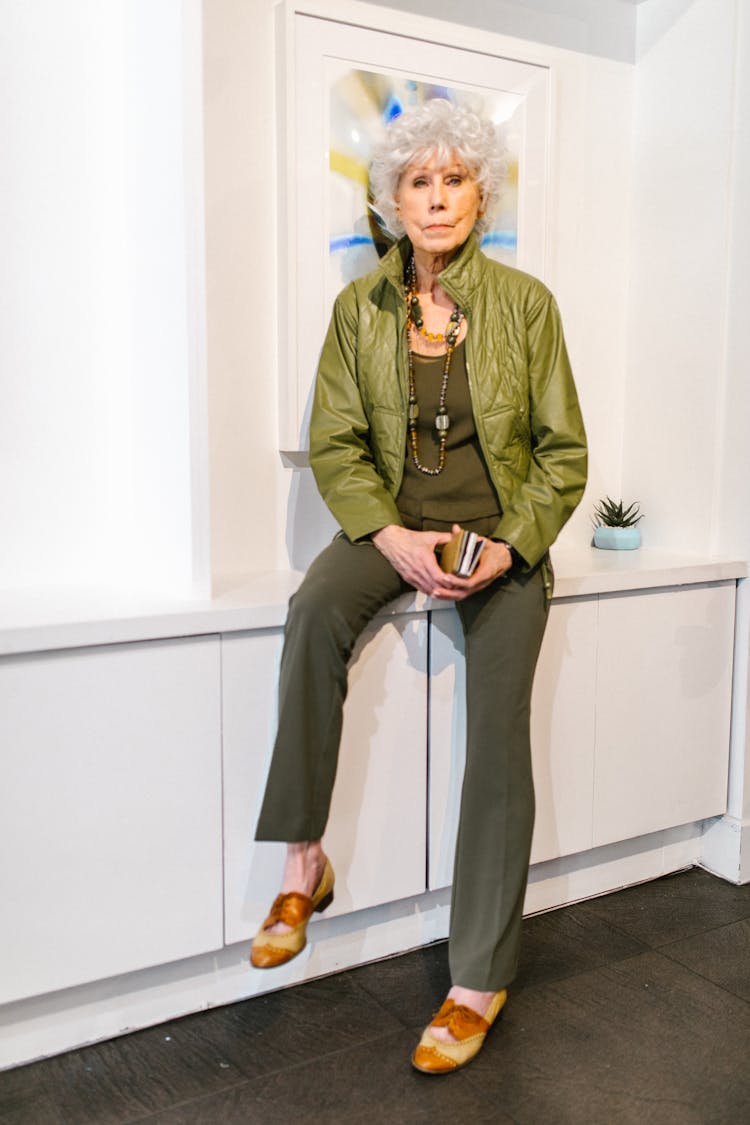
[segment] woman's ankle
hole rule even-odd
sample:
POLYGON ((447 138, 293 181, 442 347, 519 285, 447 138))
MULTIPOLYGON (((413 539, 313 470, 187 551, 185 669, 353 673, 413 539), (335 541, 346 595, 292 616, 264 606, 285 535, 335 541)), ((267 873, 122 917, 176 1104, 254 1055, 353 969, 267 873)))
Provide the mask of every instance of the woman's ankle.
POLYGON ((488 1009, 495 995, 496 992, 472 990, 459 986, 453 986, 451 988, 447 997, 453 999, 457 1005, 463 1005, 470 1008, 478 1014, 483 1016, 488 1009))
POLYGON ((319 884, 325 863, 325 855, 320 841, 292 843, 288 845, 281 890, 285 894, 294 891, 311 896, 319 884))

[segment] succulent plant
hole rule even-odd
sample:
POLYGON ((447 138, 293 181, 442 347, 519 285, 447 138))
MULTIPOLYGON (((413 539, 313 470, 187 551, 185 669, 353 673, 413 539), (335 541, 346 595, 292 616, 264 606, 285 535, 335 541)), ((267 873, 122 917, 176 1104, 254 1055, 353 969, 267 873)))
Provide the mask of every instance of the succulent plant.
POLYGON ((619 527, 634 527, 643 517, 639 509, 639 502, 634 502, 624 509, 622 500, 616 502, 607 496, 595 506, 594 526, 619 527))

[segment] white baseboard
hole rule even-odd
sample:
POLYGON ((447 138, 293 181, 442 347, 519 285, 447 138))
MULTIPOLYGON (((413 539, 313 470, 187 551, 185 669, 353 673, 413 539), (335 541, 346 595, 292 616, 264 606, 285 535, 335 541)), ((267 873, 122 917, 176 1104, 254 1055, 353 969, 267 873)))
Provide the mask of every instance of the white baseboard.
POLYGON ((750 882, 750 819, 742 820, 726 815, 705 822, 700 864, 705 869, 733 883, 742 884, 750 882))

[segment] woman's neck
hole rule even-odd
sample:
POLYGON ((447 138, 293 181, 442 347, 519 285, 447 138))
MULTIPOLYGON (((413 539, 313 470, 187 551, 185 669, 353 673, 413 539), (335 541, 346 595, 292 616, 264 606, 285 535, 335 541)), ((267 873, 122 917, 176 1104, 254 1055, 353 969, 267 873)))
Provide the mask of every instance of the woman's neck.
POLYGON ((427 293, 433 291, 438 284, 438 276, 454 258, 458 251, 454 250, 441 254, 430 254, 417 250, 413 250, 416 273, 417 288, 420 293, 427 293))

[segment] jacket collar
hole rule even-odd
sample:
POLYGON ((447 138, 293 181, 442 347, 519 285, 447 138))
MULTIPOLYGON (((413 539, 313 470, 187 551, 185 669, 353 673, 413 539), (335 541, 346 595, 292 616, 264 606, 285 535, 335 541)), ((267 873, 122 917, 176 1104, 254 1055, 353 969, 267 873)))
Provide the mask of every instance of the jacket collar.
MULTIPOLYGON (((476 236, 472 234, 460 249, 456 256, 439 276, 440 283, 449 295, 463 308, 470 308, 475 291, 483 280, 486 264, 486 259, 481 250, 476 236)), ((381 260, 380 267, 388 280, 399 292, 403 293, 405 267, 412 250, 408 237, 402 237, 387 253, 381 260)))

